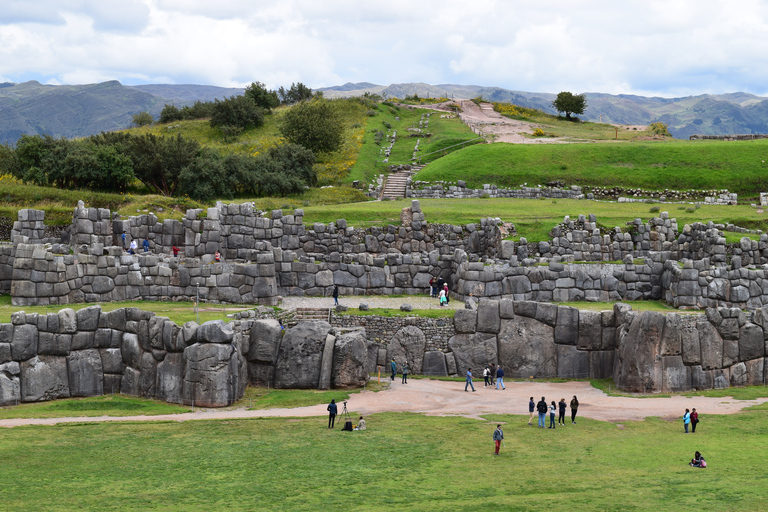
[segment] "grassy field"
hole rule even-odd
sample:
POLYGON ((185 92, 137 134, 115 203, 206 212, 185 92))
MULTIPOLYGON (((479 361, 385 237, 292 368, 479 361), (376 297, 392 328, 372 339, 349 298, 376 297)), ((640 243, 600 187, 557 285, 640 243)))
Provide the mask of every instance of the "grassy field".
POLYGON ((36 403, 29 403, 5 407, 0 407, 0 419, 23 418, 91 417, 100 416, 125 416, 144 415, 148 416, 183 413, 191 411, 189 407, 153 400, 122 395, 107 395, 95 397, 66 399, 36 403))
MULTIPOLYGON (((479 198, 458 200, 448 199, 421 199, 420 204, 428 222, 458 224, 477 223, 482 217, 497 217, 514 223, 519 236, 524 236, 530 241, 548 240, 550 230, 568 214, 573 218, 581 214, 595 213, 598 224, 610 228, 617 226, 624 227, 628 221, 640 218, 646 223, 649 218, 659 215, 650 213, 651 205, 644 203, 618 203, 562 199, 552 200, 479 198)), ((400 212, 403 207, 410 206, 409 200, 360 204, 344 204, 305 208, 305 223, 330 222, 337 219, 346 219, 350 225, 357 227, 400 225, 400 212)), ((768 231, 768 214, 758 213, 756 209, 748 206, 704 206, 689 213, 686 207, 670 204, 660 206, 662 211, 668 211, 671 218, 676 218, 680 229, 687 223, 713 221, 717 223, 731 222, 740 226, 768 231)), ((743 236, 737 234, 736 241, 743 236)))
POLYGON ((20 427, 4 431, 0 443, 3 465, 2 508, 6 510, 356 510, 408 509, 417 510, 562 510, 762 510, 768 507, 763 480, 768 476, 761 454, 768 450, 768 407, 762 406, 734 416, 707 416, 696 435, 683 436, 680 425, 656 419, 617 424, 582 419, 578 425, 543 431, 526 425, 527 417, 498 414, 481 420, 396 413, 369 415, 365 432, 328 431, 325 418, 304 418, 112 424, 78 424, 48 427, 20 427), (491 436, 497 422, 505 422, 505 444, 500 457, 493 457, 491 436), (698 449, 710 464, 707 470, 691 469, 687 463, 698 449))
POLYGON ((573 185, 637 187, 656 190, 727 189, 740 194, 740 200, 759 197, 759 193, 768 190, 768 140, 731 142, 721 141, 668 141, 611 143, 538 145, 498 144, 475 146, 450 154, 431 164, 416 175, 415 179, 426 181, 450 181, 465 180, 470 188, 480 188, 487 183, 505 187, 534 186, 557 180, 573 185))
MULTIPOLYGON (((104 312, 112 311, 120 308, 133 307, 152 312, 159 316, 167 317, 180 326, 189 321, 198 321, 193 302, 126 301, 119 302, 103 303, 99 304, 104 312)), ((21 311, 43 314, 54 313, 67 307, 76 310, 95 305, 93 303, 64 305, 38 306, 12 306, 10 295, 0 295, 0 323, 9 323, 12 312, 21 311)), ((250 309, 257 306, 251 305, 234 305, 201 303, 199 309, 199 319, 201 323, 211 320, 229 320, 226 315, 239 311, 250 309)))

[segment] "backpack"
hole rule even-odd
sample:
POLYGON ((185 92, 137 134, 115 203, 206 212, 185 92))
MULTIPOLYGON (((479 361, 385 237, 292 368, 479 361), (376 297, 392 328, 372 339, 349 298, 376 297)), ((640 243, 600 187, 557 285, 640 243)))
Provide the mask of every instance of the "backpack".
POLYGON ((698 467, 705 468, 707 467, 707 465, 706 461, 702 458, 700 460, 700 466, 698 467))

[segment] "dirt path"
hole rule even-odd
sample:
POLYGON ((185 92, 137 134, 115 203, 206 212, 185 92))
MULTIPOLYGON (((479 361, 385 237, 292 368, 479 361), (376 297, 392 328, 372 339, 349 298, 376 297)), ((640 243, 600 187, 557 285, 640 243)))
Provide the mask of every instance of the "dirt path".
MULTIPOLYGON (((479 106, 470 100, 464 99, 458 99, 454 102, 459 104, 462 110, 460 118, 477 132, 487 135, 493 135, 494 142, 501 142, 521 144, 548 144, 567 143, 562 137, 536 139, 524 136, 529 135, 540 125, 533 123, 507 118, 494 111, 492 103, 481 103, 479 106)), ((449 102, 444 104, 437 104, 432 107, 437 110, 446 111, 451 110, 446 106, 449 102)))
MULTIPOLYGON (((649 398, 610 397, 585 382, 547 383, 527 382, 508 382, 506 390, 483 388, 482 380, 475 382, 476 392, 464 392, 464 382, 447 382, 423 379, 413 379, 406 385, 400 384, 399 376, 390 389, 376 393, 368 392, 352 395, 348 402, 350 413, 367 415, 382 412, 410 412, 441 416, 454 415, 476 418, 485 413, 527 414, 529 396, 537 401, 544 395, 548 401, 565 398, 568 403, 574 394, 578 396, 580 404, 577 416, 606 421, 622 421, 641 420, 655 415, 669 420, 680 418, 686 408, 696 408, 703 417, 710 414, 734 414, 746 407, 768 402, 768 398, 741 401, 730 398, 687 397, 649 398)), ((326 414, 326 404, 308 407, 248 411, 244 409, 228 410, 200 410, 190 413, 152 416, 98 417, 74 417, 35 419, 0 419, 0 427, 11 427, 27 425, 53 425, 66 423, 214 420, 219 419, 237 419, 261 417, 301 417, 322 416, 326 414)))

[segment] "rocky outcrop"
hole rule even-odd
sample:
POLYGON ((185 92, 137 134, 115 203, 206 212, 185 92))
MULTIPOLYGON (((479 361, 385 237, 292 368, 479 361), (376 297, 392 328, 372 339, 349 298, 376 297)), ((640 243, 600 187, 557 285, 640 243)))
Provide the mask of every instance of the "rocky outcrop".
POLYGON ((339 335, 335 340, 335 345, 333 351, 332 383, 334 388, 359 387, 364 385, 368 380, 368 375, 366 368, 367 352, 365 334, 365 330, 359 330, 339 335))
POLYGON ((397 331, 390 341, 387 347, 387 356, 388 360, 394 359, 400 364, 406 360, 412 373, 422 373, 424 353, 426 344, 426 340, 424 334, 418 327, 412 326, 405 326, 397 331))
POLYGON ((182 400, 184 404, 201 407, 219 407, 230 405, 242 396, 238 396, 239 382, 239 354, 232 344, 206 343, 197 343, 185 349, 183 354, 184 364, 184 371, 182 387, 182 400))
POLYGON ((320 376, 321 362, 327 336, 331 329, 330 324, 324 321, 305 321, 299 323, 293 328, 286 331, 280 344, 274 370, 274 387, 279 388, 317 388, 320 376))

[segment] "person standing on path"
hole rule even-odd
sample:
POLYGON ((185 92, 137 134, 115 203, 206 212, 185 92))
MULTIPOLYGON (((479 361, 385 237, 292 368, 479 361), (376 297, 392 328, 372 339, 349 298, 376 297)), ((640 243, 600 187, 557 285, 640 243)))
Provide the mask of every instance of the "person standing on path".
POLYGON ((391 370, 391 381, 393 382, 395 378, 396 374, 396 370, 397 366, 395 361, 394 358, 393 358, 390 364, 391 370))
POLYGON ((468 392, 467 387, 469 386, 471 387, 473 392, 475 392, 475 389, 473 385, 473 381, 472 377, 471 368, 468 368, 466 375, 465 392, 468 392))
POLYGON ((570 403, 572 422, 572 424, 576 424, 575 419, 579 405, 579 403, 577 398, 574 394, 573 398, 570 403))
POLYGON ((125 250, 127 250, 126 239, 126 231, 123 231, 122 235, 121 236, 123 248, 125 250))
POLYGON ((548 428, 554 429, 555 427, 555 418, 557 410, 557 406, 554 400, 550 404, 549 408, 550 416, 550 425, 548 428))
POLYGON ((429 282, 430 290, 430 294, 431 298, 436 298, 437 295, 436 282, 434 275, 430 280, 429 282))
POLYGON ((438 296, 439 302, 439 306, 442 307, 446 305, 447 303, 446 291, 441 289, 438 296))
POLYGON ((699 422, 698 418, 698 414, 695 408, 693 408, 691 414, 691 423, 692 433, 695 433, 697 424, 699 422))
POLYGON ((407 361, 405 361, 402 366, 402 384, 407 384, 407 378, 409 371, 409 369, 407 361))
POLYGON ((683 416, 685 434, 689 433, 689 426, 691 419, 691 415, 689 409, 686 408, 685 413, 683 416))
POLYGON ((536 407, 538 414, 538 428, 545 428, 546 420, 546 415, 548 408, 545 397, 542 397, 540 401, 538 402, 536 407))
POLYGON ((492 388, 495 384, 496 372, 496 367, 495 363, 491 363, 490 366, 490 376, 489 374, 490 380, 490 384, 492 388))
POLYGON ((504 373, 503 369, 502 368, 500 364, 497 368, 496 373, 496 387, 497 391, 499 389, 499 385, 501 385, 502 389, 505 390, 506 389, 503 381, 504 373))
POLYGON ((337 413, 337 406, 333 398, 330 403, 327 407, 327 411, 329 412, 329 419, 328 428, 334 428, 335 420, 337 413))
POLYGON ((487 364, 483 371, 484 383, 484 387, 488 387, 490 384, 489 378, 490 374, 490 370, 487 364))
POLYGON ((339 303, 338 302, 339 290, 337 285, 334 285, 334 289, 333 290, 332 295, 334 299, 334 305, 338 306, 339 303))
POLYGON ((495 451, 494 455, 499 455, 500 446, 502 441, 504 438, 503 432, 499 423, 496 428, 493 434, 493 438, 495 445, 495 451))
POLYGON ((536 404, 534 401, 533 397, 530 397, 529 406, 529 420, 528 425, 532 425, 532 422, 534 418, 534 413, 536 409, 536 404))
POLYGON ((558 424, 564 426, 565 424, 566 403, 564 398, 561 398, 560 402, 558 403, 559 409, 559 413, 558 424))

